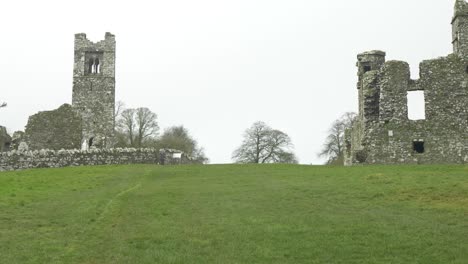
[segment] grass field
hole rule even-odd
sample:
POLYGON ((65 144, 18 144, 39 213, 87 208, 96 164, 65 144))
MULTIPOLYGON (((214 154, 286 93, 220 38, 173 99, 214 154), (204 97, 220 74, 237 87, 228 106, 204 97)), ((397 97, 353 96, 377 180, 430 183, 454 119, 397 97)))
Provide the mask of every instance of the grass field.
POLYGON ((225 165, 168 167, 137 165, 133 166, 85 167, 58 169, 46 169, 0 173, 0 263, 261 263, 468 263, 468 166, 386 166, 342 168, 336 167, 277 165, 225 165))

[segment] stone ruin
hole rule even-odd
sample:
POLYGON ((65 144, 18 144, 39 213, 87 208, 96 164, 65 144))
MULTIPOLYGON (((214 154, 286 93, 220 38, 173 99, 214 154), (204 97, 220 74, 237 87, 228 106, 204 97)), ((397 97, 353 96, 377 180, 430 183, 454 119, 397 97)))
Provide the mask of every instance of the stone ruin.
POLYGON ((114 141, 115 115, 115 52, 116 44, 114 35, 106 32, 104 40, 94 43, 87 39, 85 34, 76 34, 75 37, 73 83, 72 107, 82 116, 82 149, 87 149, 92 147, 103 148, 109 148, 113 147, 114 141))
POLYGON ((155 149, 113 148, 115 132, 115 36, 107 32, 104 40, 94 43, 87 39, 86 35, 82 33, 75 35, 72 105, 65 104, 53 111, 43 111, 29 117, 25 132, 16 132, 11 138, 4 127, 0 127, 0 171, 18 170, 23 169, 90 165, 133 164, 137 163, 171 165, 196 163, 193 159, 181 151, 169 149, 155 149))
POLYGON ((40 112, 30 117, 26 127, 24 139, 31 150, 50 149, 54 150, 67 149, 79 149, 86 150, 92 148, 112 148, 114 141, 115 115, 115 50, 116 44, 114 35, 106 32, 104 40, 94 43, 87 39, 86 34, 75 34, 72 106, 66 104, 55 110, 40 112))
POLYGON ((71 105, 65 104, 55 110, 40 112, 30 117, 25 130, 26 139, 29 148, 33 150, 48 149, 54 150, 67 149, 78 149, 81 147, 82 129, 82 117, 73 109, 71 105))
POLYGON ((400 61, 385 61, 386 52, 378 51, 370 51, 358 55, 358 73, 359 113, 350 130, 346 131, 345 140, 345 165, 366 164, 464 164, 468 163, 468 4, 463 0, 457 0, 452 25, 453 36, 452 41, 454 53, 447 56, 424 61, 420 65, 420 78, 416 80, 410 79, 410 69, 408 63, 400 61), (408 116, 408 94, 415 91, 420 91, 424 93, 425 103, 425 120, 410 120, 408 116))
POLYGON ((12 139, 10 135, 7 132, 6 128, 2 126, 0 126, 0 152, 4 152, 9 150, 12 143, 12 139))

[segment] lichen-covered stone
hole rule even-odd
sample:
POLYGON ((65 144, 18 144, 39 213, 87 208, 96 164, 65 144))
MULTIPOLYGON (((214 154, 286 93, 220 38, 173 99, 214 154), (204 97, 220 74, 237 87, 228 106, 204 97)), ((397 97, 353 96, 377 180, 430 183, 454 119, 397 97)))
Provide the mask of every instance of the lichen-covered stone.
POLYGON ((4 152, 9 150, 12 142, 12 138, 10 136, 7 132, 6 128, 2 126, 0 126, 0 152, 4 152))
POLYGON ((81 116, 74 111, 71 105, 65 104, 55 110, 40 112, 30 117, 27 124, 24 137, 30 150, 49 149, 57 150, 62 149, 69 149, 80 148, 82 137, 82 121, 81 116))
POLYGON ((410 78, 410 70, 407 62, 395 61, 385 62, 385 53, 380 51, 372 51, 358 55, 358 68, 359 114, 351 129, 346 131, 345 140, 345 165, 362 164, 425 164, 444 163, 459 164, 468 163, 468 4, 463 0, 457 0, 454 18, 452 22, 454 34, 454 53, 444 57, 423 61, 420 65, 420 77, 417 81, 410 78), (408 116, 407 95, 409 91, 424 91, 425 99, 425 120, 409 120, 408 116))
POLYGON ((138 149, 130 148, 104 149, 92 148, 88 150, 79 150, 75 149, 67 150, 54 150, 46 149, 30 151, 12 150, 14 151, 0 153, 0 171, 7 171, 37 168, 55 168, 73 166, 111 165, 126 164, 158 164, 165 165, 190 164, 194 162, 191 158, 186 156, 183 152, 175 150, 164 150, 165 157, 160 158, 160 150, 156 149, 138 149), (168 154, 181 153, 180 158, 168 154))
POLYGON ((104 40, 94 43, 87 39, 85 34, 75 34, 75 47, 72 106, 82 117, 83 122, 82 127, 82 147, 86 149, 91 147, 106 148, 112 147, 114 140, 115 116, 114 118, 115 102, 115 36, 107 32, 104 40))

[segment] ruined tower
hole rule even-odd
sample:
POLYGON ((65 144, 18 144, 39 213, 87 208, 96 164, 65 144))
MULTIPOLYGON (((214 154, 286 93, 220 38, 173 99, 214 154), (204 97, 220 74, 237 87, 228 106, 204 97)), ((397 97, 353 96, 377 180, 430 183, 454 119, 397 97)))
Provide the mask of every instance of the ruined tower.
POLYGON ((73 90, 72 103, 73 107, 82 117, 83 122, 82 137, 82 148, 87 149, 91 147, 104 148, 112 147, 114 136, 115 120, 114 116, 115 102, 115 36, 110 33, 105 33, 105 39, 96 43, 92 42, 86 38, 86 34, 75 34, 73 85, 73 90))
POLYGON ((420 65, 420 78, 415 80, 411 79, 409 64, 402 61, 386 61, 384 51, 371 51, 362 53, 357 56, 358 78, 359 114, 353 123, 353 127, 345 132, 345 165, 367 164, 468 164, 468 3, 463 0, 456 0, 454 16, 452 22, 454 53, 447 56, 423 61, 420 65), (411 119, 408 113, 408 101, 410 93, 418 93, 423 95, 423 108, 419 111, 425 114, 418 119, 411 119))
POLYGON ((468 57, 468 4, 463 0, 456 0, 454 11, 454 16, 452 20, 452 38, 453 50, 455 54, 459 54, 463 57, 468 57))

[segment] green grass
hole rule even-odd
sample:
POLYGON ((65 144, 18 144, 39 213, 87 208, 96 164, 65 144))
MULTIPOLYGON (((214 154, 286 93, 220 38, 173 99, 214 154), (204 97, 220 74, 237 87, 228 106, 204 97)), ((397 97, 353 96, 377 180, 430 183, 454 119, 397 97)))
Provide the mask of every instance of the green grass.
POLYGON ((282 165, 249 166, 229 165, 162 167, 158 166, 136 165, 34 170, 0 173, 0 263, 266 263, 468 263, 468 166, 410 166, 334 167, 282 165))

